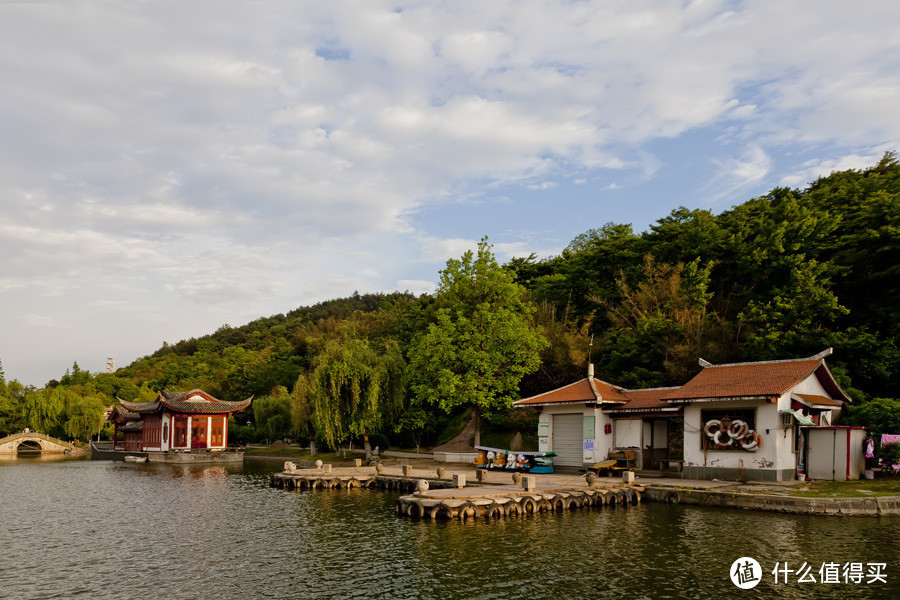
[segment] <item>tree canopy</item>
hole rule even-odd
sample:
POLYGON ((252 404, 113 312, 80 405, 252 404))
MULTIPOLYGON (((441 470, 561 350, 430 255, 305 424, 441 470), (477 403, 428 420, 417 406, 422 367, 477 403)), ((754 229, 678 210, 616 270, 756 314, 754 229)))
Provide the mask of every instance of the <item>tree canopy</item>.
MULTIPOLYGON (((519 383, 523 376, 536 370, 540 363, 539 352, 548 344, 532 324, 533 307, 525 299, 526 289, 514 281, 513 275, 498 264, 487 241, 482 239, 475 254, 470 250, 459 259, 450 259, 441 274, 435 305, 434 319, 414 342, 409 353, 413 393, 420 399, 449 411, 461 405, 474 407, 476 414, 509 408, 517 395, 519 383)), ((476 445, 479 441, 479 433, 476 427, 476 445)))

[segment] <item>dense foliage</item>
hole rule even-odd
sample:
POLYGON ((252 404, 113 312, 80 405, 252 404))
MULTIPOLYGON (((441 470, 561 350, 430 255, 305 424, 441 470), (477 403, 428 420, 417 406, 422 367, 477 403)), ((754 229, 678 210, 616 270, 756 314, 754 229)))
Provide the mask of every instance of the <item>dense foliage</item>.
POLYGON ((477 253, 466 252, 460 260, 450 260, 441 274, 433 320, 414 341, 409 353, 412 378, 412 393, 426 404, 442 407, 447 412, 458 406, 473 406, 476 421, 475 444, 480 444, 480 416, 483 411, 493 412, 508 410, 518 395, 518 386, 523 376, 536 370, 540 361, 538 352, 548 344, 532 325, 533 308, 523 300, 525 288, 514 282, 512 275, 497 264, 486 239, 479 244, 477 253))
POLYGON ((900 359, 900 164, 891 152, 870 169, 836 172, 801 189, 778 188, 721 213, 679 207, 640 234, 626 224, 608 223, 577 236, 558 256, 517 258, 500 268, 484 243, 477 253, 447 263, 436 295, 360 294, 260 319, 240 327, 223 326, 210 335, 167 345, 113 374, 91 374, 74 368, 38 391, 0 375, 0 436, 27 426, 61 437, 82 438, 97 433, 99 409, 119 398, 150 399, 159 389, 182 390, 201 388, 228 401, 255 396, 253 410, 238 414, 232 431, 244 441, 289 438, 331 444, 381 432, 402 445, 434 443, 444 423, 467 406, 487 408, 501 424, 510 399, 539 393, 582 377, 588 360, 594 361, 598 377, 629 387, 681 384, 698 371, 697 357, 719 362, 810 356, 829 346, 836 349, 828 365, 855 401, 846 422, 896 432, 900 359), (478 384, 493 378, 495 391, 479 396, 478 384), (498 293, 478 287, 490 279, 498 293), (517 317, 504 325, 504 310, 517 317), (491 372, 499 364, 520 366, 491 372))

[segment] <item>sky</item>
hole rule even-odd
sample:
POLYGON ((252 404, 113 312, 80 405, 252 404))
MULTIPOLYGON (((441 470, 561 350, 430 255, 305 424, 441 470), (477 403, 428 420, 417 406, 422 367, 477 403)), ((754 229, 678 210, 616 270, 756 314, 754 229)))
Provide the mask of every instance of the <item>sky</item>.
POLYGON ((630 223, 640 232, 681 205, 720 212, 779 186, 800 187, 831 171, 871 166, 887 151, 900 149, 900 2, 882 1, 554 1, 328 1, 0 3, 0 359, 6 378, 41 387, 73 365, 99 373, 110 356, 121 367, 170 343, 359 291, 432 292, 442 267, 487 236, 501 262, 515 256, 558 254, 576 235, 609 222, 630 223))

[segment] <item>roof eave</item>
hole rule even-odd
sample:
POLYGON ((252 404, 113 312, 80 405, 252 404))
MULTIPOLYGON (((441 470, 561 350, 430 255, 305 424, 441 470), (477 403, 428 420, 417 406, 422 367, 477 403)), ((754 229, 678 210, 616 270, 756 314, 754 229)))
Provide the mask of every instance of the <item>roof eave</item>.
POLYGON ((684 403, 707 402, 730 401, 742 401, 746 400, 763 401, 778 397, 778 394, 770 394, 766 395, 738 396, 703 397, 697 398, 681 398, 661 399, 661 402, 667 403, 684 403))

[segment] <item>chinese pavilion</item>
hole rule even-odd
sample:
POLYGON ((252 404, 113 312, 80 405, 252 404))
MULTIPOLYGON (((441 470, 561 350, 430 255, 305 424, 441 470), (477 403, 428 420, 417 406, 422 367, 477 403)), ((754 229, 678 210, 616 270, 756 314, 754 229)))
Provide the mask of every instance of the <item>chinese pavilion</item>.
POLYGON ((186 452, 221 452, 227 449, 227 416, 250 406, 252 398, 241 401, 226 401, 220 400, 199 389, 186 392, 170 392, 163 390, 153 402, 130 402, 118 398, 119 405, 114 408, 109 418, 115 425, 115 450, 152 453, 186 452), (123 440, 118 439, 118 432, 123 432, 123 440))

